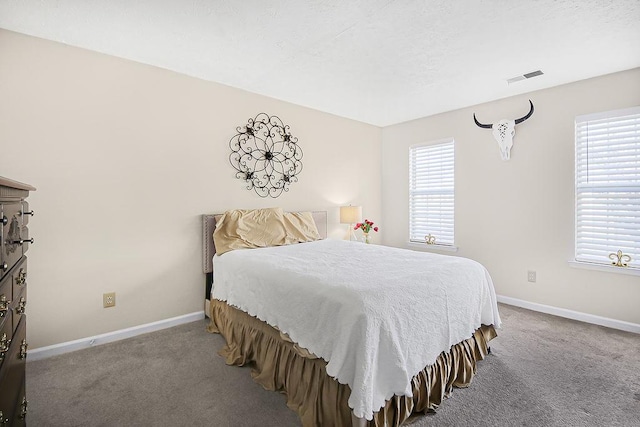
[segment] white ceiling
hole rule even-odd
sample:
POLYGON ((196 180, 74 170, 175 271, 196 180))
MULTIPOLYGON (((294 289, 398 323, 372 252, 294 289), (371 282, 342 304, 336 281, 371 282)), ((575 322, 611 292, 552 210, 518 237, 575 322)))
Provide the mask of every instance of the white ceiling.
POLYGON ((640 0, 395 0, 234 0, 0 0, 0 27, 11 30, 149 64, 379 126, 384 126, 548 87, 640 66, 640 0), (505 79, 540 69, 546 74, 509 85, 505 79))

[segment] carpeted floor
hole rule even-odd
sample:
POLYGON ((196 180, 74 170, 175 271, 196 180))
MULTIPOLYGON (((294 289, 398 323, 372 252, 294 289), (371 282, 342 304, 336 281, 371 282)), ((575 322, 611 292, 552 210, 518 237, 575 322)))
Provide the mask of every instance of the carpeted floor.
MULTIPOLYGON (((205 332, 205 322, 196 322, 122 341, 27 363, 28 425, 36 426, 300 426, 297 415, 287 408, 283 395, 263 389, 251 379, 248 368, 227 366, 216 352, 223 346, 223 338, 205 332)), ((455 390, 434 415, 419 416, 410 420, 410 427, 444 426, 640 426, 640 336, 503 305, 499 306, 504 323, 492 345, 492 354, 479 364, 477 375, 469 388, 455 390)))

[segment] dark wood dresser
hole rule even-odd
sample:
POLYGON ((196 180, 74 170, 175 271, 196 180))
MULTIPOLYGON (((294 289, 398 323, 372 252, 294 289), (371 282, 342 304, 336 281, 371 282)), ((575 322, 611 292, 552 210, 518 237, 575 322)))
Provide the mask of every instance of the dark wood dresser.
POLYGON ((0 220, 2 224, 2 232, 0 238, 0 426, 26 426, 27 402, 25 391, 25 369, 27 352, 25 307, 27 302, 27 259, 25 254, 33 240, 29 238, 28 223, 33 213, 26 200, 30 191, 36 190, 32 186, 5 178, 0 177, 0 220))

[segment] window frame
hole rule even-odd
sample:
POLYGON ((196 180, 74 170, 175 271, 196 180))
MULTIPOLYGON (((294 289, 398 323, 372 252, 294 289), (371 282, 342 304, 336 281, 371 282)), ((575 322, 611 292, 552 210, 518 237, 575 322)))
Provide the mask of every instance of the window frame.
MULTIPOLYGON (((632 260, 627 267, 612 266, 612 261, 599 254, 602 259, 593 259, 596 255, 590 257, 586 253, 589 243, 595 252, 602 252, 607 245, 597 243, 593 236, 597 233, 603 234, 603 241, 614 241, 616 237, 625 236, 615 229, 622 228, 616 220, 631 215, 631 224, 640 224, 640 210, 635 210, 634 205, 640 208, 640 182, 637 170, 640 166, 640 106, 583 115, 575 117, 574 140, 575 157, 574 182, 574 233, 573 258, 570 262, 571 266, 596 270, 617 272, 625 274, 640 275, 640 238, 636 241, 630 239, 632 260), (619 155, 621 143, 625 151, 629 145, 630 173, 620 173, 619 169, 612 165, 617 161, 614 156, 619 155), (624 141, 616 127, 620 126, 621 118, 630 116, 629 142, 624 141), (603 215, 611 225, 593 225, 589 223, 603 222, 598 218, 589 220, 596 210, 605 212, 603 215), (608 136, 593 136, 590 147, 589 122, 597 129, 608 129, 600 132, 608 136), (599 157, 589 160, 589 149, 600 151, 599 157), (596 178, 589 184, 589 172, 596 178), (618 207, 622 203, 629 207, 618 207), (579 235, 588 236, 581 239, 579 235), (591 166, 597 164, 606 166, 591 166), (607 235, 607 229, 612 231, 607 235), (616 147, 610 148, 613 143, 616 147)), ((611 253, 618 252, 612 244, 611 253)), ((598 135, 594 129, 593 134, 598 135)))
MULTIPOLYGON (((409 148, 408 195, 408 246, 413 248, 442 250, 447 251, 457 251, 455 244, 455 139, 451 137, 441 139, 423 142, 411 145, 409 148), (450 145, 451 154, 446 156, 450 156, 451 169, 444 172, 450 176, 451 185, 450 189, 442 190, 429 190, 435 195, 451 195, 450 221, 451 225, 448 230, 451 235, 451 239, 443 242, 437 240, 437 235, 435 244, 427 244, 425 240, 418 240, 412 234, 414 225, 413 218, 414 220, 413 198, 415 192, 423 192, 423 196, 425 190, 416 190, 414 186, 413 177, 415 167, 413 157, 416 149, 425 148, 427 149, 446 145, 450 145)), ((445 162, 450 159, 444 158, 445 162)))

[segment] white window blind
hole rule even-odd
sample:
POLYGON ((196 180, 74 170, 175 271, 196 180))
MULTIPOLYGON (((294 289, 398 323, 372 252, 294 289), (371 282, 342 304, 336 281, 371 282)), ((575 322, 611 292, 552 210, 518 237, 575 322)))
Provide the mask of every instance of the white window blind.
POLYGON ((435 143, 417 145, 410 147, 410 198, 409 202, 410 226, 410 241, 425 243, 425 236, 430 234, 436 238, 435 244, 454 246, 454 139, 449 139, 435 143))
POLYGON ((620 250, 633 259, 627 266, 640 269, 640 106, 629 109, 581 116, 576 118, 576 206, 575 255, 576 261, 611 265, 612 261, 608 256, 620 250))

